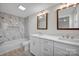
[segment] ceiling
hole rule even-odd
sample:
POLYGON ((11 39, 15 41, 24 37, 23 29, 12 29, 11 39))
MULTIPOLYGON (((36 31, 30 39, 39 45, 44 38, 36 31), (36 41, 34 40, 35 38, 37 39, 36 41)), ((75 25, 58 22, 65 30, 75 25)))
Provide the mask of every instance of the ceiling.
POLYGON ((26 17, 34 13, 39 12, 39 11, 47 8, 52 6, 56 6, 58 4, 56 3, 0 3, 0 12, 4 12, 10 14, 21 17, 26 17), (18 9, 19 4, 20 5, 22 5, 27 9, 24 11, 22 11, 18 9))

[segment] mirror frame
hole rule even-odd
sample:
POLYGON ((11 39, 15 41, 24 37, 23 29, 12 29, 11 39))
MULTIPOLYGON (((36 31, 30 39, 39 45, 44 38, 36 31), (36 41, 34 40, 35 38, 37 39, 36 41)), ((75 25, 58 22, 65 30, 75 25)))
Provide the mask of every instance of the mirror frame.
MULTIPOLYGON (((57 9, 57 30, 79 30, 79 28, 59 28, 59 21, 58 20, 59 20, 59 12, 61 9, 57 9)), ((72 6, 69 6, 69 7, 72 7, 73 5, 72 6)), ((63 9, 66 9, 66 8, 63 8, 63 9)), ((68 7, 67 7, 68 8, 68 7)))
POLYGON ((46 15, 45 19, 46 21, 45 26, 46 24, 45 28, 43 28, 39 27, 40 24, 38 20, 39 20, 39 16, 38 16, 37 17, 37 30, 47 30, 48 28, 48 13, 47 13, 40 15, 40 16, 45 15, 46 15))

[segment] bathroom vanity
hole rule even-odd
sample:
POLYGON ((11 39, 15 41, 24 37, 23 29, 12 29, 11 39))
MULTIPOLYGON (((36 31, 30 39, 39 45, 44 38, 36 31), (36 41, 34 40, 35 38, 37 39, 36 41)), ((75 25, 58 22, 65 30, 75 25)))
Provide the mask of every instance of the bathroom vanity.
POLYGON ((34 34, 29 38, 31 39, 30 42, 30 49, 31 53, 37 56, 78 56, 79 54, 79 40, 77 39, 69 39, 61 38, 61 36, 57 36, 45 35, 34 34))

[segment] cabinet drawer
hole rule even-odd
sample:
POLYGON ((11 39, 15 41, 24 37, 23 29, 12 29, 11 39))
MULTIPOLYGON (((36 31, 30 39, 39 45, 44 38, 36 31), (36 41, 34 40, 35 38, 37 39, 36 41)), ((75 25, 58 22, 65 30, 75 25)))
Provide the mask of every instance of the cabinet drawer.
POLYGON ((49 45, 53 46, 53 41, 52 40, 42 39, 41 38, 41 43, 45 43, 42 45, 49 45))
POLYGON ((65 44, 60 42, 55 42, 54 40, 54 46, 57 47, 65 49, 67 49, 65 48, 69 46, 65 44))
POLYGON ((65 56, 69 55, 67 51, 65 51, 67 50, 56 46, 54 46, 54 56, 65 56))

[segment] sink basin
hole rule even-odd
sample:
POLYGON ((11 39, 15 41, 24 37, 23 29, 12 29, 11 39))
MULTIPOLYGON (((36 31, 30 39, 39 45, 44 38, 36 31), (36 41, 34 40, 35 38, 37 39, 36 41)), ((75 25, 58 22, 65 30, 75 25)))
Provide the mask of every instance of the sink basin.
POLYGON ((63 38, 59 37, 60 40, 68 41, 73 42, 79 42, 79 39, 71 39, 63 38))
POLYGON ((79 42, 79 39, 70 39, 72 40, 68 40, 70 41, 79 42))

